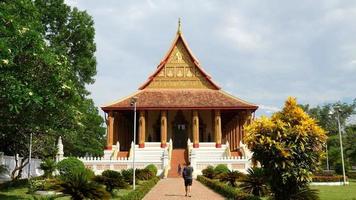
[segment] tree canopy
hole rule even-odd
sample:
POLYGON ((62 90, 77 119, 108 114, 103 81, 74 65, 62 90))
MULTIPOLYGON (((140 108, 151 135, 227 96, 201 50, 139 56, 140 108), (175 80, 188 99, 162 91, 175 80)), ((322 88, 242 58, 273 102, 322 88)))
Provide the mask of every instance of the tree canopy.
POLYGON ((65 148, 65 153, 78 156, 86 153, 95 154, 101 154, 104 140, 104 128, 102 127, 103 119, 98 115, 98 111, 92 100, 88 97, 89 93, 84 86, 94 82, 94 76, 96 72, 96 67, 94 35, 94 24, 92 18, 84 11, 69 7, 61 0, 6 0, 0 2, 1 9, 0 16, 0 119, 0 140, 5 142, 0 143, 0 150, 9 155, 18 154, 24 158, 21 162, 21 166, 25 166, 28 155, 29 134, 33 133, 33 155, 37 157, 44 157, 56 154, 56 140, 61 134, 65 148))
MULTIPOLYGON (((306 112, 316 120, 319 125, 325 129, 329 137, 327 142, 328 152, 327 150, 330 169, 334 169, 336 165, 340 165, 341 161, 340 147, 340 143, 338 134, 337 113, 331 112, 337 108, 339 114, 344 148, 344 152, 346 164, 346 169, 356 164, 356 133, 355 124, 348 124, 346 123, 351 116, 356 113, 356 99, 351 103, 339 102, 324 104, 326 105, 320 105, 313 107, 307 104, 301 106, 306 112)), ((323 159, 323 165, 326 169, 326 159, 323 159)))
POLYGON ((275 199, 289 199, 294 195, 303 190, 311 179, 312 173, 319 167, 320 161, 323 155, 323 147, 327 138, 325 132, 321 127, 317 125, 316 121, 307 114, 298 106, 295 98, 288 98, 282 111, 273 114, 271 118, 263 117, 252 122, 246 129, 245 141, 253 153, 253 159, 259 162, 269 178, 269 183, 274 194, 275 199))

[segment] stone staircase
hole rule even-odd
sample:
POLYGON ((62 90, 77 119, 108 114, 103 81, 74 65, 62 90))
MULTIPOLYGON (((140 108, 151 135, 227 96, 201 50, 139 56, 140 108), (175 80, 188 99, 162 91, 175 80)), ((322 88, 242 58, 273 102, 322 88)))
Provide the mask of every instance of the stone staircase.
POLYGON ((215 147, 215 143, 203 143, 201 144, 200 144, 199 148, 194 148, 195 153, 198 160, 212 160, 221 159, 227 156, 225 154, 226 147, 225 143, 224 145, 223 143, 221 148, 217 148, 215 147))
POLYGON ((176 178, 181 176, 178 173, 178 165, 180 164, 183 170, 184 167, 188 159, 187 158, 187 150, 185 149, 173 149, 172 152, 171 163, 171 167, 168 173, 168 178, 176 178))

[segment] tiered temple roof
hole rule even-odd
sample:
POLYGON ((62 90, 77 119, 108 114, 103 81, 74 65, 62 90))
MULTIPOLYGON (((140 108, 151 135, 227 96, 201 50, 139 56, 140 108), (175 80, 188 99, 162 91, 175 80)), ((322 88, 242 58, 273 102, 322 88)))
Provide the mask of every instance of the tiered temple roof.
POLYGON ((113 110, 123 110, 132 109, 130 102, 131 97, 138 97, 137 109, 146 110, 155 110, 170 109, 174 110, 189 109, 220 109, 239 110, 241 109, 256 110, 258 106, 240 99, 229 94, 222 90, 203 69, 187 44, 181 31, 179 26, 176 36, 172 44, 167 53, 162 60, 155 71, 141 87, 133 94, 116 102, 103 106, 102 109, 107 112, 113 110))

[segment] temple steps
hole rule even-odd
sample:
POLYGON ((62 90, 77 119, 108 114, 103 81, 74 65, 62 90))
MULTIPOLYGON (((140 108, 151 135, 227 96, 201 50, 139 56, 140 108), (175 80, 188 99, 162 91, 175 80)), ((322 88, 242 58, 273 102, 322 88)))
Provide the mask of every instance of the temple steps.
POLYGON ((187 158, 187 153, 186 149, 173 149, 172 151, 171 164, 170 162, 171 167, 168 173, 168 177, 171 178, 176 178, 181 176, 178 173, 178 165, 180 164, 182 168, 183 170, 183 168, 186 163, 188 159, 187 158))

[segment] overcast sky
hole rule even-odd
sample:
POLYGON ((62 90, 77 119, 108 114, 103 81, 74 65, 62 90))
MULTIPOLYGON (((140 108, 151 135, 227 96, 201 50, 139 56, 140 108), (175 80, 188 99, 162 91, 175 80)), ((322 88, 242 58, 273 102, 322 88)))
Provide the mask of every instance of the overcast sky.
POLYGON ((300 0, 294 1, 250 1, 210 1, 206 0, 196 1, 161 1, 75 0, 65 0, 68 4, 87 11, 95 21, 97 53, 97 71, 96 82, 88 87, 95 102, 99 106, 126 96, 136 91, 154 70, 168 49, 176 33, 178 17, 182 17, 182 27, 186 40, 203 67, 224 90, 247 101, 260 105, 259 115, 277 111, 288 96, 294 96, 298 98, 299 103, 322 104, 339 100, 349 102, 356 97, 356 1, 325 0, 321 1, 300 0))

